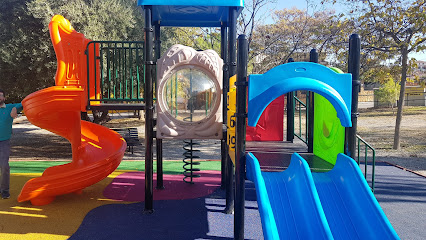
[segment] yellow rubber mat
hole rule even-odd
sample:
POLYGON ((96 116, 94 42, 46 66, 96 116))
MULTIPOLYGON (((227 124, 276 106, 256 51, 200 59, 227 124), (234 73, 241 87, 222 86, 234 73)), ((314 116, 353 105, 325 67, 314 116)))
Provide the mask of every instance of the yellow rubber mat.
POLYGON ((24 184, 30 179, 41 175, 42 174, 19 173, 11 174, 11 199, 0 199, 0 239, 17 239, 21 240, 26 239, 67 239, 77 230, 87 213, 91 210, 99 206, 118 202, 103 197, 103 191, 106 186, 111 183, 112 179, 125 171, 116 171, 103 180, 96 184, 84 189, 82 194, 69 194, 57 197, 52 203, 42 206, 32 206, 30 202, 17 203, 17 197, 24 184))

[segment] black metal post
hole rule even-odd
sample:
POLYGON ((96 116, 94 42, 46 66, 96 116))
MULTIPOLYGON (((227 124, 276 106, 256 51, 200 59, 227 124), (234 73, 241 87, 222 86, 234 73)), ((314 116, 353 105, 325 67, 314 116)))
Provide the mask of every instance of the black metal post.
MULTIPOLYGON (((294 138, 294 92, 290 92, 286 94, 287 102, 287 141, 293 142, 294 138)), ((294 60, 293 58, 289 58, 288 60, 289 64, 290 62, 294 62, 294 60)))
MULTIPOLYGON (((308 111, 308 117, 307 115, 308 121, 308 128, 307 132, 308 138, 308 152, 311 153, 313 152, 314 124, 314 92, 309 91, 308 94, 309 94, 308 105, 309 106, 308 111)), ((312 49, 310 52, 310 62, 318 63, 318 54, 316 51, 316 49, 312 49)))
POLYGON ((351 158, 355 158, 356 150, 356 143, 357 123, 357 119, 359 115, 358 108, 358 97, 360 89, 360 85, 361 83, 359 79, 360 63, 360 38, 358 34, 351 34, 349 41, 349 50, 348 69, 348 73, 352 73, 352 96, 351 115, 352 127, 348 128, 347 140, 348 146, 347 155, 351 157, 351 158))
POLYGON ((154 67, 155 65, 153 53, 153 37, 152 16, 152 6, 145 6, 144 10, 145 18, 145 30, 144 28, 145 36, 144 47, 145 69, 145 86, 144 97, 146 106, 145 113, 145 149, 146 147, 145 156, 145 212, 149 213, 153 212, 153 147, 153 82, 154 76, 153 76, 155 68, 154 67))
POLYGON ((234 239, 244 239, 244 224, 245 192, 245 168, 246 164, 245 151, 246 123, 246 113, 247 79, 248 44, 245 34, 238 37, 238 57, 237 64, 238 62, 237 73, 237 92, 236 129, 236 145, 235 180, 235 190, 236 194, 235 199, 234 232, 234 239))
POLYGON ((155 48, 154 46, 155 54, 155 58, 156 60, 160 58, 161 56, 161 39, 160 41, 161 34, 160 27, 160 23, 158 20, 154 25, 154 40, 155 48))
POLYGON ((223 98, 222 102, 223 110, 222 117, 223 115, 223 137, 221 141, 221 188, 225 190, 226 184, 226 180, 227 160, 228 156, 227 145, 227 129, 226 125, 227 121, 227 94, 229 90, 229 84, 228 61, 228 44, 227 46, 228 41, 227 34, 228 34, 227 27, 222 22, 221 31, 221 56, 223 60, 224 64, 223 69, 223 98))
MULTIPOLYGON (((229 77, 230 77, 236 74, 236 31, 237 17, 238 13, 236 7, 231 7, 229 10, 228 33, 228 40, 229 44, 228 47, 229 55, 228 53, 229 58, 228 65, 229 72, 229 77)), ((234 204, 235 194, 233 186, 234 186, 234 175, 233 164, 229 157, 227 159, 226 180, 227 178, 226 189, 226 206, 224 212, 228 214, 233 213, 234 208, 234 204)))
MULTIPOLYGON (((155 136, 156 138, 156 142, 157 172, 157 181, 156 188, 159 189, 164 189, 163 178, 163 168, 162 147, 162 139, 160 139, 155 136)), ((154 46, 155 52, 155 59, 158 60, 161 56, 161 51, 160 28, 160 24, 161 23, 157 22, 154 25, 154 42, 155 48, 154 46)), ((156 83, 156 90, 157 100, 158 98, 158 83, 156 83)))

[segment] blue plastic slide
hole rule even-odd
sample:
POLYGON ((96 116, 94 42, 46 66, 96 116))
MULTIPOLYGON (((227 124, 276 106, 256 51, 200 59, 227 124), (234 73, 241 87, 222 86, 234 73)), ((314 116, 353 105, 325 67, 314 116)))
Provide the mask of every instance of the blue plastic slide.
POLYGON ((255 183, 257 197, 264 235, 264 239, 400 239, 396 233, 377 202, 355 161, 343 154, 338 155, 336 165, 331 171, 324 173, 311 173, 307 162, 297 153, 293 153, 289 168, 282 172, 261 172, 258 160, 253 154, 247 153, 247 178, 255 183))
POLYGON ((258 160, 253 154, 247 153, 247 178, 255 183, 258 204, 262 223, 264 238, 268 240, 271 239, 333 239, 332 235, 319 199, 308 164, 300 155, 296 153, 292 155, 291 162, 287 170, 282 172, 261 172, 258 160))
POLYGON ((359 167, 355 161, 349 157, 343 154, 338 154, 336 164, 331 171, 323 173, 312 173, 313 178, 328 222, 334 238, 339 239, 399 239, 399 238, 380 206, 367 183, 359 167))

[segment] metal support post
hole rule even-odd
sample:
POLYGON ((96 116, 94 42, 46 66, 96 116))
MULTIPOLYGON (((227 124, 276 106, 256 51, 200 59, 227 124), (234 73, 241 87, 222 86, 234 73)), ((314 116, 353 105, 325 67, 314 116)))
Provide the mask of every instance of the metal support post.
MULTIPOLYGON (((229 77, 230 77, 236 74, 236 34, 237 14, 238 16, 237 8, 231 7, 229 10, 228 33, 228 40, 229 44, 228 47, 229 55, 228 53, 229 58, 228 65, 229 72, 229 77)), ((227 181, 226 186, 226 206, 224 212, 228 214, 233 213, 234 207, 234 203, 235 193, 233 188, 234 186, 234 176, 233 165, 229 157, 227 157, 227 164, 226 177, 227 181)))
POLYGON ((352 73, 352 96, 351 115, 352 127, 349 128, 347 132, 347 140, 348 148, 346 154, 350 157, 355 159, 356 147, 357 119, 359 115, 358 108, 358 99, 360 88, 361 83, 359 79, 360 63, 360 37, 356 34, 351 34, 349 41, 349 50, 348 69, 348 73, 352 73))
POLYGON ((146 147, 145 156, 145 213, 153 213, 153 142, 153 83, 155 67, 155 64, 153 56, 153 37, 152 16, 152 6, 145 6, 144 10, 145 18, 145 30, 144 28, 145 36, 144 47, 145 69, 145 95, 144 97, 146 106, 145 113, 145 149, 146 147))
POLYGON ((247 72, 248 50, 248 42, 245 35, 240 35, 238 39, 238 53, 237 84, 237 90, 236 133, 236 147, 235 170, 235 204, 234 227, 234 239, 244 239, 244 231, 245 185, 245 171, 246 163, 245 152, 246 120, 247 116, 246 112, 247 90, 247 72))
POLYGON ((227 129, 226 125, 227 121, 227 94, 229 90, 229 83, 228 60, 228 47, 227 43, 228 43, 227 33, 228 35, 227 26, 222 25, 225 23, 222 23, 221 30, 221 56, 223 60, 224 64, 223 69, 223 98, 222 102, 223 110, 222 116, 223 122, 223 137, 221 141, 221 188, 224 189, 226 188, 226 180, 227 160, 228 156, 227 145, 227 129))
MULTIPOLYGON (((286 94, 287 102, 287 141, 293 142, 294 138, 294 96, 294 92, 290 92, 286 94)), ((289 64, 290 62, 294 62, 294 60, 293 58, 289 58, 288 60, 289 64)))
MULTIPOLYGON (((156 140, 156 154, 157 160, 156 158, 157 164, 157 180, 156 189, 164 189, 163 178, 163 169, 162 148, 162 139, 160 139, 155 136, 156 140)), ((160 29, 160 24, 161 23, 157 22, 154 25, 154 41, 155 59, 158 60, 161 56, 161 50, 160 29)), ((157 100, 158 98, 158 83, 156 83, 156 90, 157 100)))
MULTIPOLYGON (((309 98, 307 99, 308 107, 309 105, 308 112, 308 117, 307 115, 308 121, 308 127, 307 131, 308 141, 308 152, 311 153, 313 152, 314 124, 314 92, 309 91, 308 94, 309 94, 309 98)), ((318 54, 315 48, 310 51, 310 62, 318 63, 318 54)))

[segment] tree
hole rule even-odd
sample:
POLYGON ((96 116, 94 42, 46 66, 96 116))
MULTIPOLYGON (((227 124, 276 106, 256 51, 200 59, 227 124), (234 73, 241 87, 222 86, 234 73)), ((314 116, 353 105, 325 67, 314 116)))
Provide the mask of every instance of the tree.
POLYGON ((212 28, 190 27, 175 27, 170 29, 172 29, 174 33, 172 39, 169 39, 169 42, 173 42, 175 44, 180 44, 191 47, 197 50, 202 50, 211 49, 215 51, 220 54, 220 28, 212 28))
POLYGON ((336 15, 331 11, 320 11, 311 13, 307 10, 303 10, 295 9, 285 9, 276 11, 274 15, 276 22, 273 24, 258 26, 254 34, 251 51, 255 52, 251 56, 255 65, 253 71, 256 73, 261 73, 283 63, 287 62, 290 57, 298 61, 308 61, 309 57, 309 52, 312 48, 316 48, 320 54, 320 61, 326 61, 334 58, 325 59, 327 55, 338 55, 342 53, 342 47, 350 29, 349 22, 341 20, 342 15, 336 15))
POLYGON ((54 14, 58 14, 62 15, 69 20, 76 30, 84 34, 86 38, 97 40, 141 40, 143 37, 143 17, 136 4, 136 0, 60 0, 56 1, 42 0, 33 0, 28 3, 28 12, 36 18, 41 20, 47 26, 54 14))
POLYGON ((246 1, 245 4, 244 8, 238 20, 238 25, 239 29, 238 29, 241 34, 245 34, 247 37, 248 43, 248 47, 250 50, 250 45, 252 41, 254 31, 260 20, 265 16, 260 16, 260 11, 265 8, 267 4, 274 3, 277 1, 275 0, 253 0, 249 1, 246 1))
POLYGON ((27 12, 26 1, 12 0, 4 0, 0 6, 0 43, 0 67, 1 85, 8 93, 8 99, 13 102, 19 102, 27 95, 35 91, 53 85, 56 66, 54 53, 49 38, 45 36, 45 32, 40 29, 44 28, 43 24, 27 12))
POLYGON ((50 39, 48 31, 48 25, 53 15, 60 14, 69 19, 76 30, 85 34, 87 38, 95 40, 141 40, 143 36, 143 19, 135 0, 60 0, 56 1, 40 0, 4 0, 0 6, 0 43, 0 72, 2 86, 8 93, 9 100, 16 102, 20 101, 27 95, 40 89, 54 85, 54 79, 56 68, 56 57, 50 39))
POLYGON ((375 94, 380 102, 384 102, 388 104, 393 109, 398 99, 398 93, 400 89, 400 85, 396 84, 392 77, 391 77, 389 73, 388 78, 389 79, 385 82, 381 88, 377 90, 375 94))
POLYGON ((363 41, 367 44, 363 47, 370 50, 377 51, 387 54, 388 58, 396 58, 401 67, 400 78, 400 89, 396 119, 394 140, 393 149, 400 149, 400 132, 404 102, 405 88, 409 66, 409 60, 408 55, 409 53, 421 51, 425 49, 426 33, 426 4, 424 0, 365 0, 361 1, 355 1, 357 5, 354 12, 355 14, 354 19, 359 25, 359 29, 363 37, 363 41))

